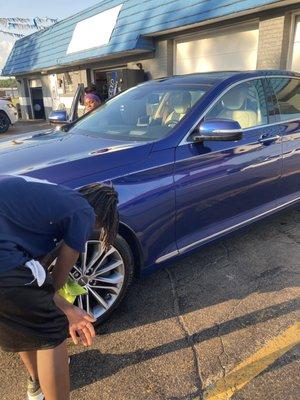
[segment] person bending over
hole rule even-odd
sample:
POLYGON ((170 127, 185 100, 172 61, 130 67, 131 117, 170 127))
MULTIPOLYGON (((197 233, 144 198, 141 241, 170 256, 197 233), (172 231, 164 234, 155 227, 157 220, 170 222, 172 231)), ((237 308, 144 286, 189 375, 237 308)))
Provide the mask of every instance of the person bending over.
POLYGON ((101 231, 100 239, 106 251, 114 241, 118 230, 117 194, 112 188, 98 184, 94 184, 84 187, 78 191, 62 186, 24 176, 0 176, 0 347, 5 351, 19 353, 29 373, 28 392, 29 399, 66 400, 70 398, 69 370, 66 340, 70 334, 76 345, 80 341, 86 346, 91 345, 95 332, 92 324, 94 318, 79 308, 70 304, 56 293, 64 285, 81 252, 85 251, 85 244, 94 229, 101 231), (56 262, 51 273, 38 261, 55 248, 59 248, 56 262))

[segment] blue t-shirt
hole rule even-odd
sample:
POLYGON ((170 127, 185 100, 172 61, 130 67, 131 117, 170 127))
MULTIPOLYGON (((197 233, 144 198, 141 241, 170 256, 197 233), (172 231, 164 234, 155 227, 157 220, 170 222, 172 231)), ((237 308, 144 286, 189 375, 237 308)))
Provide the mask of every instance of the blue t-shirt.
POLYGON ((45 181, 41 181, 24 176, 0 176, 0 273, 23 264, 29 260, 43 256, 50 252, 62 239, 70 248, 82 253, 85 249, 85 244, 92 232, 95 221, 94 211, 85 198, 72 189, 45 181))

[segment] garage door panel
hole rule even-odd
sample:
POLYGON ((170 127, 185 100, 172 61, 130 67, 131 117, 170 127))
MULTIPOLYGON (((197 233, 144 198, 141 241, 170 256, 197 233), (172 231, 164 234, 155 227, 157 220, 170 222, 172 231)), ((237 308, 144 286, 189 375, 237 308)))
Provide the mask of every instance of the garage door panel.
POLYGON ((176 50, 176 73, 181 74, 189 73, 221 70, 228 69, 255 69, 257 61, 258 35, 258 29, 248 29, 247 31, 239 32, 231 32, 208 38, 204 38, 177 43, 176 50))
POLYGON ((293 47, 292 65, 291 68, 292 70, 300 72, 300 18, 299 16, 296 20, 295 35, 293 47))
POLYGON ((295 40, 293 41, 298 42, 300 43, 300 17, 297 17, 296 22, 295 40))
POLYGON ((251 52, 248 51, 240 52, 238 56, 234 53, 226 53, 226 57, 222 54, 209 57, 201 57, 185 59, 181 60, 180 66, 178 67, 177 72, 179 74, 187 74, 193 72, 202 72, 224 70, 240 70, 255 69, 256 67, 257 53, 256 49, 251 52), (231 57, 234 57, 235 59, 234 65, 233 65, 231 57))
POLYGON ((300 72, 300 43, 298 43, 294 45, 293 54, 292 70, 300 72))

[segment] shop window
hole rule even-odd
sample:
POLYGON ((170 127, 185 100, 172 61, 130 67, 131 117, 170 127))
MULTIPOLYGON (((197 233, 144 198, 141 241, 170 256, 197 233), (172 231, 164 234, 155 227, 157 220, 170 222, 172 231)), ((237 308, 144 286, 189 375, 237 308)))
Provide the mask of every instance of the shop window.
POLYGON ((64 74, 64 84, 65 94, 70 93, 72 93, 74 91, 73 80, 73 75, 72 77, 71 73, 68 72, 64 74))
POLYGON ((78 71, 74 71, 76 72, 67 72, 62 74, 58 74, 57 77, 57 83, 58 91, 60 95, 74 95, 76 90, 79 83, 81 83, 80 76, 80 72, 78 71))

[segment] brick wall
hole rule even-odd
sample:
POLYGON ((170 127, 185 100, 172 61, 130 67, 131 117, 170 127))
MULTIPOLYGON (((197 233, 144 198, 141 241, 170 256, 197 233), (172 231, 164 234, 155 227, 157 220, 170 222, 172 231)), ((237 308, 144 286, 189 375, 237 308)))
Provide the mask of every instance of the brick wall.
POLYGON ((259 41, 258 48, 257 69, 286 69, 287 55, 289 40, 290 18, 289 16, 282 15, 282 16, 259 20, 259 41))

